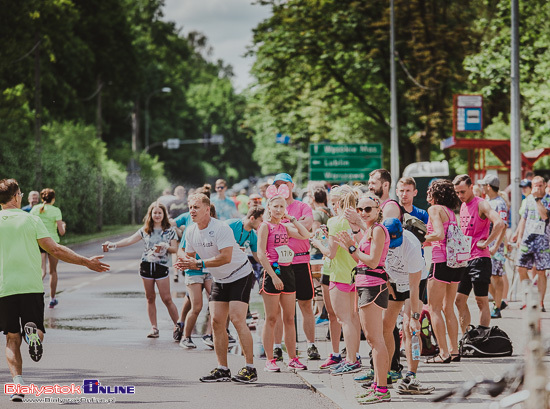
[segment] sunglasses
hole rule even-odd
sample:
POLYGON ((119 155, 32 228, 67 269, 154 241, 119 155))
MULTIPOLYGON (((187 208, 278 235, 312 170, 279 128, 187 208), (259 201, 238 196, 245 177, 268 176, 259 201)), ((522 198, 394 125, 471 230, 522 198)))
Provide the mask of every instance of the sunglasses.
POLYGON ((216 186, 215 190, 216 189, 217 190, 221 190, 225 189, 225 186, 216 186))
POLYGON ((363 208, 359 207, 356 207, 357 212, 359 213, 361 212, 370 213, 373 209, 378 208, 380 207, 378 206, 374 207, 368 206, 363 208))

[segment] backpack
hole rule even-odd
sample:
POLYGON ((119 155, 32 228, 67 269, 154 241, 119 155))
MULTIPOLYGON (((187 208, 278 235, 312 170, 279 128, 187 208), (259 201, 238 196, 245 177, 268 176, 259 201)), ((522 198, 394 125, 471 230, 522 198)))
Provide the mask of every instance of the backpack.
POLYGON ((446 240, 446 257, 447 255, 446 265, 451 268, 458 268, 467 266, 471 251, 471 237, 465 235, 458 226, 455 220, 451 221, 449 216, 449 222, 446 240))
POLYGON ((420 316, 421 332, 420 330, 421 352, 421 356, 434 356, 439 354, 439 349, 435 335, 432 327, 430 314, 426 308, 424 308, 421 313, 420 316))
POLYGON ((402 217, 402 223, 403 229, 407 230, 414 234, 417 239, 422 243, 424 243, 427 232, 427 227, 425 223, 421 220, 416 217, 409 214, 405 212, 402 217))
POLYGON ((489 328, 477 326, 477 327, 470 325, 469 328, 463 336, 459 345, 459 352, 462 357, 488 357, 511 356, 513 352, 512 342, 506 333, 496 326, 489 328))

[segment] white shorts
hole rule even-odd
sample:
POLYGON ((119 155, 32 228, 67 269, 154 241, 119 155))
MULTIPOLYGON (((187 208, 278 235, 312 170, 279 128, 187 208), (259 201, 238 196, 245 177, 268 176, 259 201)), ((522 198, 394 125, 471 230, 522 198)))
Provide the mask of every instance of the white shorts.
POLYGON ((205 281, 212 280, 212 275, 209 273, 206 274, 192 275, 185 274, 185 285, 196 284, 204 284, 205 281))

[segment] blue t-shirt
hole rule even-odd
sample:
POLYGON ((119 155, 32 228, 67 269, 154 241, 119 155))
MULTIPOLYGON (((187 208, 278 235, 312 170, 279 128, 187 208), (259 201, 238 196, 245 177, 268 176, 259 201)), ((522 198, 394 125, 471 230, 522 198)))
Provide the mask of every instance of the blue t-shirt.
POLYGON ((186 227, 192 224, 193 223, 189 212, 185 212, 178 216, 174 219, 175 222, 178 227, 184 226, 186 227))
POLYGON ((411 212, 409 213, 410 215, 415 217, 422 221, 426 224, 428 223, 429 217, 428 213, 424 210, 417 207, 413 205, 413 208, 411 212))
POLYGON ((236 241, 239 246, 248 249, 252 252, 257 252, 257 233, 253 230, 247 232, 244 228, 244 224, 242 219, 230 219, 225 221, 231 228, 233 232, 236 241))
POLYGON ((30 212, 33 206, 30 204, 29 204, 25 206, 20 209, 26 212, 30 212))
POLYGON ((215 206, 217 218, 222 221, 241 216, 237 209, 235 203, 230 199, 226 197, 226 198, 222 200, 217 197, 212 197, 211 201, 215 206))

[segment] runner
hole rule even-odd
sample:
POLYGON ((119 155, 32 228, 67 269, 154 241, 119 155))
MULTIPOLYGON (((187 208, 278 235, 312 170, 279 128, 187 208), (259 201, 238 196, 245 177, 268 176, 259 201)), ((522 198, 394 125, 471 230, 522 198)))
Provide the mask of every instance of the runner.
POLYGON ((538 277, 537 282, 537 287, 539 292, 542 312, 545 312, 544 303, 547 281, 546 274, 546 270, 550 268, 550 249, 548 223, 550 208, 550 195, 546 194, 544 178, 537 176, 532 179, 532 193, 526 198, 525 205, 525 209, 517 229, 511 240, 513 242, 517 242, 521 238, 517 262, 516 263, 525 293, 531 284, 527 272, 529 269, 534 268, 538 277))
POLYGON ((422 221, 427 224, 429 219, 428 212, 415 206, 413 203, 414 197, 416 197, 418 192, 416 188, 416 181, 411 177, 404 177, 398 180, 396 191, 397 195, 399 199, 399 204, 404 208, 406 212, 422 221))
POLYGON ((251 334, 246 322, 246 317, 250 293, 254 280, 252 268, 245 254, 241 251, 234 238, 231 228, 221 221, 211 217, 210 212, 210 200, 205 194, 195 194, 189 197, 189 206, 191 218, 196 223, 185 230, 186 245, 185 253, 179 257, 176 266, 180 269, 191 269, 208 268, 214 279, 209 304, 214 335, 214 347, 219 365, 207 375, 200 378, 200 382, 214 382, 231 381, 248 383, 257 381, 257 373, 253 363, 253 342, 251 334), (228 339, 226 329, 228 316, 236 329, 245 358, 246 366, 241 369, 238 374, 231 378, 231 373, 227 365, 228 339), (197 253, 201 259, 194 258, 197 253))
POLYGON ((428 210, 429 218, 425 243, 431 243, 432 249, 432 262, 428 284, 428 301, 433 328, 440 350, 440 354, 425 361, 428 363, 449 363, 453 361, 460 361, 460 356, 458 348, 458 321, 454 310, 454 306, 458 285, 464 272, 464 268, 451 268, 447 266, 446 241, 449 224, 457 221, 453 209, 459 208, 460 200, 457 196, 451 181, 443 179, 436 179, 430 185, 427 192, 427 201, 431 205, 428 210), (450 343, 450 350, 447 341, 447 331, 450 343))
MULTIPOLYGON (((311 270, 309 262, 310 258, 309 252, 310 248, 309 240, 299 240, 291 237, 289 240, 289 246, 294 253, 294 258, 292 262, 292 267, 294 272, 296 284, 296 298, 302 314, 303 320, 303 328, 308 344, 307 352, 309 360, 319 360, 320 356, 317 348, 314 343, 315 339, 315 318, 313 312, 312 303, 314 292, 311 270)), ((313 222, 313 218, 312 209, 307 205, 293 198, 292 193, 294 186, 291 176, 285 173, 281 173, 275 176, 273 184, 278 188, 283 184, 287 185, 290 193, 286 201, 288 215, 293 216, 310 232, 313 222)), ((282 324, 279 319, 275 332, 275 349, 277 350, 275 354, 278 360, 282 359, 282 349, 279 347, 282 339, 282 324)))
POLYGON ((157 319, 155 283, 158 289, 161 300, 165 304, 176 330, 178 316, 177 309, 171 298, 168 262, 169 263, 168 253, 173 253, 177 251, 177 232, 170 226, 168 213, 166 207, 162 203, 155 201, 149 207, 144 222, 144 226, 131 236, 113 243, 109 241, 103 243, 104 251, 114 250, 118 248, 129 246, 143 240, 144 244, 144 252, 142 253, 139 271, 144 286, 147 303, 147 311, 152 328, 147 338, 159 338, 159 330, 157 324, 157 319))
POLYGON ((308 368, 301 363, 296 355, 295 311, 296 293, 294 274, 291 263, 295 254, 288 245, 290 237, 302 240, 309 237, 309 232, 296 218, 286 213, 286 199, 290 194, 288 187, 283 184, 278 189, 273 185, 268 188, 266 195, 268 199, 266 221, 261 224, 258 231, 260 252, 258 256, 263 268, 263 275, 260 281, 260 292, 264 300, 265 312, 265 324, 263 328, 262 339, 267 358, 264 370, 271 372, 280 372, 273 353, 274 329, 282 310, 285 341, 289 358, 288 368, 295 370, 304 370, 308 368), (287 218, 292 223, 281 223, 282 218, 287 218))
MULTIPOLYGON (((504 264, 506 259, 504 253, 505 244, 501 243, 496 253, 491 257, 492 269, 491 284, 489 289, 493 295, 494 305, 491 311, 491 318, 502 318, 500 309, 503 299, 503 294, 504 282, 503 278, 506 274, 504 270, 504 264)), ((497 212, 503 221, 507 224, 508 218, 508 207, 505 201, 499 194, 500 181, 496 175, 487 175, 484 179, 478 182, 488 199, 489 204, 493 210, 497 212)), ((506 238, 506 229, 504 229, 501 240, 506 238)), ((495 243, 491 243, 490 247, 494 246, 495 243)))
MULTIPOLYGON (((62 220, 62 215, 60 209, 54 206, 55 200, 55 190, 47 188, 42 190, 40 194, 43 204, 40 206, 36 206, 31 209, 30 213, 41 218, 51 237, 56 243, 60 243, 60 236, 64 236, 66 229, 66 224, 62 220)), ((50 285, 50 297, 49 308, 54 308, 58 303, 56 296, 58 277, 57 270, 58 260, 53 256, 41 249, 42 257, 42 278, 45 277, 48 270, 48 264, 49 262, 50 285)))
MULTIPOLYGON (((14 384, 25 385, 22 375, 22 358, 20 349, 23 335, 25 340, 29 345, 29 353, 33 361, 40 361, 43 352, 44 324, 44 288, 41 276, 41 261, 39 247, 45 250, 56 258, 71 264, 82 265, 93 271, 104 272, 109 270, 109 266, 101 261, 103 255, 87 258, 80 256, 68 248, 60 245, 53 240, 40 218, 21 210, 22 194, 16 179, 2 179, 0 185, 0 244, 0 329, 6 336, 6 358, 14 384)), ((10 400, 20 402, 25 396, 21 394, 12 394, 10 400)))
POLYGON ((223 179, 218 179, 215 184, 215 189, 217 193, 211 200, 212 204, 214 204, 216 208, 216 212, 219 220, 223 221, 232 218, 238 218, 241 216, 237 209, 236 205, 231 199, 226 196, 227 188, 227 182, 223 179))
POLYGON ((39 192, 35 191, 31 191, 28 195, 28 200, 29 204, 21 208, 25 211, 30 212, 32 208, 40 202, 40 196, 39 192))
POLYGON ((489 327, 491 316, 488 299, 488 291, 492 273, 491 255, 495 254, 502 240, 506 225, 497 212, 493 210, 487 201, 473 194, 471 178, 467 175, 458 175, 453 181, 457 195, 462 202, 460 213, 460 226, 464 235, 471 237, 471 249, 470 258, 464 274, 458 288, 455 303, 459 313, 459 319, 462 332, 466 332, 471 321, 470 311, 467 303, 468 297, 473 288, 477 304, 480 311, 480 326, 489 327), (494 226, 490 232, 490 223, 494 226), (489 243, 494 243, 490 248, 489 243))
POLYGON ((383 312, 388 306, 388 289, 386 281, 388 277, 384 270, 385 261, 390 243, 390 237, 385 227, 379 223, 382 221, 382 213, 380 209, 380 200, 374 196, 364 195, 359 200, 356 208, 360 215, 360 219, 353 217, 348 218, 352 231, 364 231, 363 235, 357 249, 355 239, 346 232, 337 233, 337 241, 340 246, 348 250, 357 264, 355 281, 357 289, 360 321, 367 340, 372 349, 375 376, 374 381, 367 392, 357 396, 359 404, 366 404, 391 401, 391 396, 387 388, 387 369, 390 364, 388 354, 383 335, 383 312))

